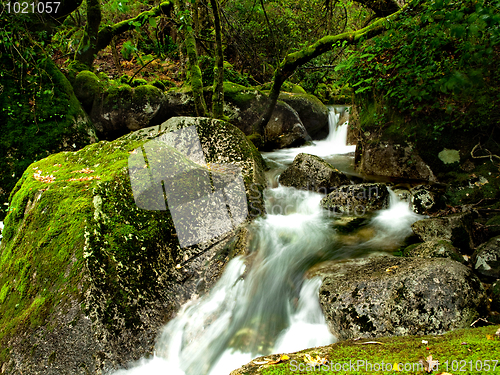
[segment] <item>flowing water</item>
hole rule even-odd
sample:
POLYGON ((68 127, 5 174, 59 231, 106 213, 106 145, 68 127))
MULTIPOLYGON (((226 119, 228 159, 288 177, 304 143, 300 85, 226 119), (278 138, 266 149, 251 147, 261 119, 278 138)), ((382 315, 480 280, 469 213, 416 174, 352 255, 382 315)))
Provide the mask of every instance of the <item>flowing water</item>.
POLYGON ((353 157, 356 147, 355 145, 347 145, 348 120, 348 109, 343 106, 329 106, 329 135, 323 140, 315 141, 311 144, 300 147, 284 149, 261 153, 272 170, 267 173, 273 187, 277 187, 277 178, 293 161, 296 156, 300 153, 306 153, 315 155, 320 157, 332 164, 338 169, 348 175, 355 176, 361 176, 354 169, 354 159, 353 157))
MULTIPOLYGON (((251 226, 253 236, 250 256, 233 258, 227 265, 223 275, 209 293, 201 298, 188 302, 164 328, 156 344, 154 357, 129 365, 129 369, 116 371, 115 375, 145 374, 150 375, 227 375, 233 370, 261 355, 296 351, 312 347, 333 343, 336 339, 329 332, 319 305, 317 294, 322 280, 305 278, 306 271, 314 265, 324 261, 372 255, 376 252, 394 250, 411 231, 410 225, 419 217, 409 210, 407 203, 399 202, 395 194, 391 193, 390 207, 378 213, 361 228, 350 234, 341 234, 336 228, 338 217, 330 217, 329 212, 320 208, 319 203, 322 198, 320 194, 279 186, 266 190, 266 217, 257 219, 251 226)), ((330 157, 338 152, 349 153, 353 151, 352 146, 345 146, 345 134, 343 129, 330 129, 337 132, 312 146, 266 154, 267 158, 282 164, 289 164, 297 153, 304 152, 330 157)))

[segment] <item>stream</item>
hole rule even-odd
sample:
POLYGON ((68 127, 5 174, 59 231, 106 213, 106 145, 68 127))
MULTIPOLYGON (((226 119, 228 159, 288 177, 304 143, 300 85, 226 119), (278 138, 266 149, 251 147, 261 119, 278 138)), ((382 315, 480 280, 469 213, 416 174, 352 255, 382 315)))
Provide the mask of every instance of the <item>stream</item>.
POLYGON ((330 110, 330 134, 326 139, 307 146, 263 154, 274 170, 268 174, 272 188, 266 190, 265 198, 267 215, 254 221, 250 226, 252 236, 250 256, 239 256, 229 261, 221 278, 208 294, 198 299, 189 301, 163 329, 156 343, 154 356, 129 365, 128 369, 118 370, 114 375, 155 374, 184 375, 228 375, 233 370, 247 363, 257 356, 295 351, 333 343, 337 340, 328 330, 318 299, 318 292, 322 281, 317 278, 308 279, 305 275, 308 269, 320 262, 375 255, 395 250, 411 232, 410 225, 420 217, 409 210, 408 203, 400 202, 392 191, 389 208, 378 212, 358 229, 346 234, 338 230, 339 217, 333 217, 319 206, 322 195, 281 186, 277 182, 278 175, 301 152, 315 154, 326 159, 345 172, 355 174, 352 167, 354 146, 346 146, 347 122, 337 128, 337 122, 345 109, 333 106, 330 110))

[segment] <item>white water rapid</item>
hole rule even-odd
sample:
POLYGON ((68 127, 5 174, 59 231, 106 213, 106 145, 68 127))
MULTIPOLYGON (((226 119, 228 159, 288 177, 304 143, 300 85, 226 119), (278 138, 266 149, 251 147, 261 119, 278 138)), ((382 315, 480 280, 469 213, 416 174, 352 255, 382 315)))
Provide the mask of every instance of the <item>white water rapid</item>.
MULTIPOLYGON (((408 203, 399 202, 395 194, 391 194, 390 208, 381 211, 363 227, 353 233, 339 234, 335 228, 338 217, 331 217, 329 212, 320 208, 319 203, 322 198, 320 194, 279 186, 265 192, 267 217, 257 219, 250 227, 252 233, 251 254, 247 257, 237 257, 229 262, 221 278, 208 294, 184 305, 175 317, 164 328, 156 344, 154 356, 129 365, 127 369, 117 371, 113 375, 228 375, 233 370, 261 355, 290 352, 332 343, 336 340, 329 332, 318 301, 318 291, 322 280, 305 278, 306 270, 323 261, 367 256, 375 251, 394 250, 411 231, 410 226, 419 217, 409 210, 408 203)), ((339 151, 352 152, 354 146, 345 146, 345 135, 342 145, 337 132, 313 146, 267 154, 268 158, 276 160, 286 158, 293 160, 292 153, 306 152, 321 156, 332 155, 339 151)))

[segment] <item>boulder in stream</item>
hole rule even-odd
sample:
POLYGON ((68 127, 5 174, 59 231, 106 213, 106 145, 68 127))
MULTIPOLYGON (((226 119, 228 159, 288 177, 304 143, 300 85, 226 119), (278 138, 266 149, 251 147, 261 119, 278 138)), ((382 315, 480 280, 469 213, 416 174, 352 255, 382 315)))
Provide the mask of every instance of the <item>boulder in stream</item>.
POLYGON ((460 249, 463 254, 471 254, 471 252, 474 247, 473 238, 473 226, 474 218, 472 212, 463 212, 441 217, 437 217, 420 220, 412 224, 413 232, 423 241, 436 240, 449 240, 456 247, 460 249))
POLYGON ((326 194, 337 188, 341 185, 349 184, 350 182, 348 177, 330 164, 317 156, 303 153, 299 153, 295 158, 293 162, 279 177, 279 181, 283 186, 294 187, 298 189, 319 192, 326 194))
MULTIPOLYGON (((262 195, 255 194, 265 188, 264 163, 259 153, 240 130, 223 121, 204 118, 173 118, 163 124, 135 132, 111 142, 104 141, 85 147, 81 151, 57 153, 30 165, 17 184, 10 201, 11 212, 6 216, 1 245, 0 292, 0 338, 3 350, 0 366, 9 373, 44 374, 102 374, 152 352, 158 332, 186 300, 207 290, 218 278, 228 260, 246 249, 248 237, 244 225, 230 225, 260 214, 251 209, 263 206, 262 195), (191 204, 197 213, 210 216, 212 235, 186 247, 180 245, 184 221, 195 217, 194 223, 204 223, 202 216, 174 216, 191 204), (206 201, 214 204, 213 211, 206 210, 206 201), (217 207, 226 215, 215 215, 217 207), (157 161, 171 161, 167 166, 157 161)), ((189 240, 196 233, 186 233, 189 240)))
POLYGON ((472 261, 474 265, 474 269, 483 277, 492 281, 500 278, 500 236, 492 238, 487 242, 479 246, 475 252, 473 256, 472 261))
POLYGON ((361 216, 368 213, 388 207, 389 201, 389 192, 386 185, 382 183, 365 183, 353 185, 344 185, 337 188, 322 199, 321 204, 322 207, 329 210, 338 215, 357 216, 361 216))
POLYGON ((404 249, 403 253, 405 257, 435 258, 436 257, 446 258, 450 258, 457 261, 461 263, 465 263, 465 259, 460 253, 457 248, 454 247, 450 241, 446 240, 441 240, 433 239, 419 244, 415 244, 411 245, 404 249))
POLYGON ((323 282, 319 292, 321 305, 331 332, 340 340, 367 337, 437 334, 454 329, 466 327, 482 314, 485 304, 485 293, 480 281, 469 268, 455 261, 445 258, 436 258, 428 259, 384 256, 338 262, 321 266, 311 274, 323 276, 323 282))
POLYGON ((360 168, 365 174, 372 175, 386 176, 396 178, 436 181, 436 177, 431 169, 423 160, 412 145, 406 145, 383 141, 376 142, 367 142, 363 144, 360 164, 360 168))

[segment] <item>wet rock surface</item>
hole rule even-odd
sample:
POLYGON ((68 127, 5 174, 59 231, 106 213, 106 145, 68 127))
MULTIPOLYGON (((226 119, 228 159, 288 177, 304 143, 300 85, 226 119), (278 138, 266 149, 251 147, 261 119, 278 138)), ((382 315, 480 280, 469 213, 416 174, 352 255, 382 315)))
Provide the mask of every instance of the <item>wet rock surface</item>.
POLYGON ((349 184, 350 182, 349 178, 344 174, 330 164, 318 157, 313 155, 301 153, 295 157, 293 163, 279 176, 279 181, 282 185, 292 187, 303 190, 307 190, 324 193, 328 193, 342 185, 349 184))
POLYGON ((485 305, 485 293, 480 281, 467 267, 453 260, 444 258, 424 259, 418 258, 374 257, 327 264, 316 270, 313 275, 323 276, 323 283, 320 289, 320 302, 331 332, 340 340, 362 337, 392 336, 439 333, 458 328, 465 328, 482 313, 485 305))
POLYGON ((365 184, 345 185, 339 187, 327 195, 321 202, 322 207, 341 215, 349 215, 358 216, 388 207, 389 201, 389 192, 386 185, 382 183, 363 183, 365 184))
POLYGON ((431 181, 437 181, 430 167, 425 163, 411 145, 403 145, 391 142, 380 141, 375 143, 364 143, 361 157, 360 168, 365 174, 372 175, 387 176, 395 178, 413 179, 431 181))
POLYGON ((474 267, 475 271, 482 276, 490 280, 500 279, 500 236, 492 238, 487 242, 479 246, 473 255, 472 260, 474 267))
POLYGON ((404 249, 403 253, 405 257, 433 258, 450 258, 461 263, 465 263, 465 260, 458 250, 458 249, 454 247, 450 241, 444 240, 430 240, 423 243, 411 245, 404 249))

